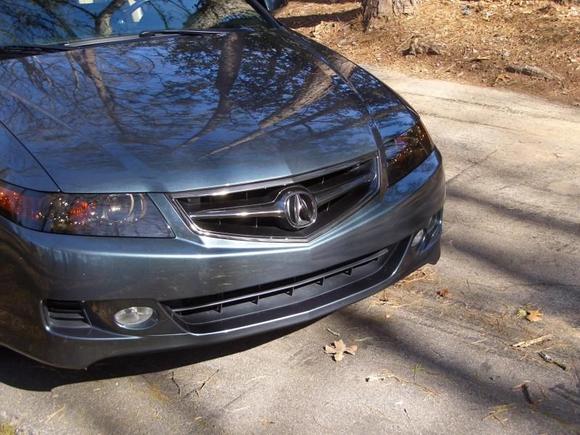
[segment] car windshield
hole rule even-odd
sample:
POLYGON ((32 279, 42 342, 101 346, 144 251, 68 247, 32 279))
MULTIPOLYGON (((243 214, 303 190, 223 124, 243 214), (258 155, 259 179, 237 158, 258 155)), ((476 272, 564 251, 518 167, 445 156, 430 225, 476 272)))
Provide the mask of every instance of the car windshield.
POLYGON ((267 26, 267 23, 251 5, 243 0, 0 0, 0 47, 52 45, 119 36, 136 35, 148 31, 248 27, 252 28, 267 26))

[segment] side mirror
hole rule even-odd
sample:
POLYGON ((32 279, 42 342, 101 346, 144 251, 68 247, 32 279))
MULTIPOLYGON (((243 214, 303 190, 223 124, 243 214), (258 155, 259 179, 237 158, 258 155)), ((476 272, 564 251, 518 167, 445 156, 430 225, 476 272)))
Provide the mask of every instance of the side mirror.
POLYGON ((274 12, 274 11, 279 9, 286 5, 288 2, 288 0, 261 0, 261 2, 266 9, 270 12, 274 12))

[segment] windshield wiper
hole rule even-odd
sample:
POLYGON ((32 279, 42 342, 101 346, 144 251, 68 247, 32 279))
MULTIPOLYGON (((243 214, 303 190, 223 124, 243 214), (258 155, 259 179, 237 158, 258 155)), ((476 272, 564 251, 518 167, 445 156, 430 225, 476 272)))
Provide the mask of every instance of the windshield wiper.
POLYGON ((159 35, 190 35, 194 36, 199 35, 203 35, 220 34, 242 32, 251 32, 252 29, 244 27, 239 28, 225 28, 203 29, 175 29, 144 31, 140 32, 138 36, 142 38, 149 37, 159 35))
POLYGON ((0 46, 0 54, 26 54, 47 53, 63 51, 67 51, 69 49, 67 47, 60 45, 8 45, 4 46, 0 46))
POLYGON ((83 39, 74 41, 70 41, 63 44, 63 46, 69 49, 86 47, 87 46, 94 46, 112 43, 132 41, 138 39, 140 35, 117 35, 119 36, 99 37, 83 39))
POLYGON ((248 28, 229 28, 227 29, 191 29, 161 30, 143 31, 138 34, 121 35, 106 37, 99 37, 67 42, 62 45, 64 49, 80 48, 88 46, 94 46, 112 43, 132 41, 141 38, 145 38, 160 35, 193 35, 216 34, 221 34, 242 31, 252 31, 248 28))
POLYGON ((12 45, 0 46, 0 55, 31 55, 41 53, 47 53, 65 51, 86 46, 99 45, 107 43, 122 42, 159 35, 200 35, 221 34, 239 32, 252 32, 252 28, 242 27, 237 28, 224 28, 202 29, 175 29, 143 31, 137 35, 124 35, 105 37, 92 38, 51 45, 12 45))

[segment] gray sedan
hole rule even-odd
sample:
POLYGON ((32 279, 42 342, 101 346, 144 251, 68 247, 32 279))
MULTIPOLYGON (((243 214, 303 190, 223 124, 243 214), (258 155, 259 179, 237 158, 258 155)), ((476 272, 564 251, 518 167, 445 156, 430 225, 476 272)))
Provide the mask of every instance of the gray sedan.
POLYGON ((81 368, 114 356, 215 344, 310 321, 377 292, 425 264, 439 260, 442 213, 445 191, 441 157, 415 111, 393 91, 356 64, 280 25, 269 12, 280 3, 237 0, 47 0, 0 0, 0 129, 0 343, 43 362, 60 367, 81 368))

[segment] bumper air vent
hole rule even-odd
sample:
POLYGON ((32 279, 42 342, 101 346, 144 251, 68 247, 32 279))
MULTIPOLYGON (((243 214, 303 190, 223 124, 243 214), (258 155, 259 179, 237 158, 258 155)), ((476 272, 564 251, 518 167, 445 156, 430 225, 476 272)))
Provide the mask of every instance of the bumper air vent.
POLYGON ((90 326, 90 324, 82 303, 78 301, 68 301, 46 300, 44 304, 46 314, 49 326, 63 328, 85 328, 90 326))

